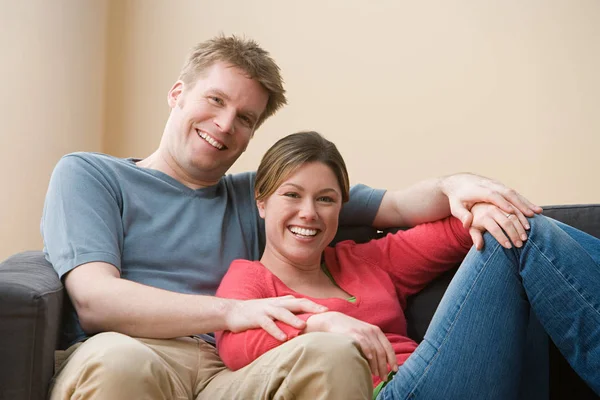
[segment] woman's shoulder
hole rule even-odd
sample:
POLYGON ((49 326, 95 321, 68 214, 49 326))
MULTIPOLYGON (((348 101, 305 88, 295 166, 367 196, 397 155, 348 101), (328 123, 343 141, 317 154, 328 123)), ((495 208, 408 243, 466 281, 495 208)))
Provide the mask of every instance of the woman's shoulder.
POLYGON ((267 297, 269 277, 270 272, 258 261, 253 261, 238 259, 232 262, 227 272, 223 278, 217 292, 217 296, 224 297, 241 298, 254 298, 267 297))
POLYGON ((265 276, 269 271, 258 261, 254 261, 243 259, 235 259, 231 264, 225 276, 234 274, 236 275, 259 276, 265 276))

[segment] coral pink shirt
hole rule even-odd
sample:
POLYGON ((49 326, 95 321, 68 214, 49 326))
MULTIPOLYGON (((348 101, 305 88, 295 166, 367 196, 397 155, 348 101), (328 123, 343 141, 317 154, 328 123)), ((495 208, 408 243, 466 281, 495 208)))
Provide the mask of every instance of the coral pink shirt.
MULTIPOLYGON (((315 298, 298 293, 288 287, 258 261, 235 260, 225 276, 217 292, 217 296, 238 299, 255 299, 291 295, 301 298, 306 298, 328 307, 330 311, 337 311, 377 326, 383 331, 394 349, 399 365, 403 363, 417 347, 417 343, 408 337, 404 312, 408 296, 418 292, 439 274, 457 265, 464 257, 472 245, 470 236, 458 219, 452 217, 425 224, 362 244, 346 241, 324 250, 325 262, 333 279, 340 288, 356 298, 355 302, 337 298, 315 298)), ((236 370, 250 363, 264 353, 282 343, 260 328, 238 333, 223 331, 216 333, 218 351, 225 364, 232 370, 236 370)), ((286 333, 289 340, 299 335, 301 330, 276 321, 277 326, 286 333)), ((307 319, 313 314, 299 314, 300 319, 307 319)), ((374 386, 380 382, 379 378, 374 376, 374 386)))

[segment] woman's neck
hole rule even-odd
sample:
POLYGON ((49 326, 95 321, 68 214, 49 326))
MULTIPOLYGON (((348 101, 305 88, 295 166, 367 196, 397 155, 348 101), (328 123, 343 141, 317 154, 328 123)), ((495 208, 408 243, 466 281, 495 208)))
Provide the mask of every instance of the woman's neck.
POLYGON ((278 254, 265 250, 260 262, 276 276, 289 287, 297 291, 295 288, 312 287, 318 286, 323 284, 324 279, 329 280, 324 272, 322 271, 320 259, 305 264, 295 263, 278 254))

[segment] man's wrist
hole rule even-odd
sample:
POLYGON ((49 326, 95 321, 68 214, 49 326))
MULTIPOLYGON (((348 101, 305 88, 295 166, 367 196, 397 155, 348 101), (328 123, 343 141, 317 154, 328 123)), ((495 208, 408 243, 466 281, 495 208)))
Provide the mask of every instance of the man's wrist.
POLYGON ((233 324, 232 319, 236 309, 242 304, 242 300, 231 299, 215 297, 214 298, 216 301, 213 308, 215 312, 216 317, 220 320, 218 325, 222 325, 222 330, 231 330, 233 324))
POLYGON ((450 175, 448 175, 440 177, 437 178, 435 184, 439 192, 449 198, 449 192, 451 192, 451 188, 450 187, 452 180, 452 178, 456 175, 454 174, 450 175))

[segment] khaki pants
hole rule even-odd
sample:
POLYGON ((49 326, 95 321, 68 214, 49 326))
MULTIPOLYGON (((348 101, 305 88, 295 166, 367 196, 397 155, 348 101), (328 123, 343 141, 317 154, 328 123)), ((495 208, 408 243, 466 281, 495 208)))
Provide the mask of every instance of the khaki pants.
POLYGON ((109 400, 160 399, 228 399, 296 399, 361 400, 370 399, 372 395, 372 381, 368 364, 353 341, 345 336, 327 333, 313 333, 302 335, 266 353, 249 365, 237 371, 228 370, 218 356, 214 347, 199 339, 189 337, 173 339, 140 339, 113 332, 97 334, 81 344, 74 345, 66 351, 67 358, 55 376, 51 388, 50 399, 105 399, 109 400))

